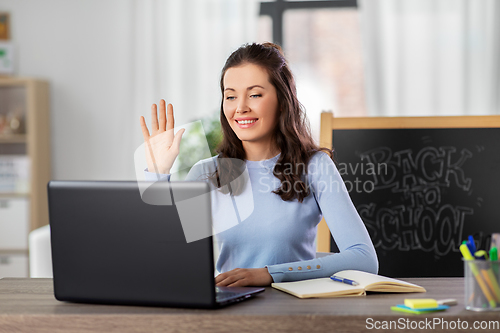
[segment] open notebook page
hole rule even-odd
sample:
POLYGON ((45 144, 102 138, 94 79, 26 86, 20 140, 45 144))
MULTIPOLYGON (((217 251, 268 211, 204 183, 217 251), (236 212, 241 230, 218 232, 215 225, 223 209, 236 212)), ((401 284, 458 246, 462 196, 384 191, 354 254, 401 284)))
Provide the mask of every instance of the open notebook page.
POLYGON ((344 270, 346 271, 341 271, 335 274, 337 276, 353 280, 361 284, 357 287, 363 287, 366 291, 389 292, 419 292, 425 292, 424 288, 414 284, 399 280, 382 276, 360 271, 354 270, 344 270))

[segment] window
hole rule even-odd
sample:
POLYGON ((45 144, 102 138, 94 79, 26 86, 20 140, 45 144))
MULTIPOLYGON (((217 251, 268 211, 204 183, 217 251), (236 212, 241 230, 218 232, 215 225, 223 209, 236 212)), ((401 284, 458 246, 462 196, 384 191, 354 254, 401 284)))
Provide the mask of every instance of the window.
POLYGON ((348 117, 353 116, 366 116, 365 96, 360 22, 356 1, 281 1, 261 3, 261 16, 259 22, 259 41, 280 41, 291 68, 296 78, 299 99, 306 109, 315 140, 319 140, 320 112, 326 110, 333 111, 336 116, 348 117), (276 20, 282 24, 282 35, 276 34, 276 20))

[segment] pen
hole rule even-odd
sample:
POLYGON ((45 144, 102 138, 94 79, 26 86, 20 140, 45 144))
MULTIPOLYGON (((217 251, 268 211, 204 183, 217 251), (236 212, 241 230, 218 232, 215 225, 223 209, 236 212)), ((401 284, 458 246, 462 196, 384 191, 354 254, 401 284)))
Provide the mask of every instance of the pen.
POLYGON ((340 277, 333 275, 330 278, 334 281, 344 283, 355 286, 359 285, 360 284, 352 280, 340 277))

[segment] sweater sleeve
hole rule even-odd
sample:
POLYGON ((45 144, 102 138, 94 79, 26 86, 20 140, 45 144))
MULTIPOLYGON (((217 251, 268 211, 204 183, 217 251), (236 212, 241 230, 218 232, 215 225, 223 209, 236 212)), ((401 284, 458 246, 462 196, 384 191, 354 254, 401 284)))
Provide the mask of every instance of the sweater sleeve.
POLYGON ((170 174, 158 174, 153 172, 149 172, 148 168, 147 167, 144 171, 145 176, 145 180, 148 181, 152 182, 157 181, 169 181, 170 179, 170 174))
MULTIPOLYGON (((205 169, 210 169, 206 167, 211 164, 215 165, 215 161, 212 157, 212 159, 201 160, 192 166, 185 179, 185 181, 206 181, 206 174, 209 172, 205 169)), ((153 182, 156 181, 170 181, 171 175, 169 174, 157 174, 153 172, 149 172, 148 167, 144 171, 145 176, 145 180, 153 182)))
POLYGON ((338 271, 350 269, 364 271, 377 274, 378 270, 378 262, 376 253, 372 242, 364 224, 351 200, 344 183, 336 167, 328 155, 322 152, 318 152, 313 157, 308 167, 308 185, 317 202, 340 252, 323 257, 309 260, 266 266, 274 282, 283 282, 325 277, 330 276, 338 271))

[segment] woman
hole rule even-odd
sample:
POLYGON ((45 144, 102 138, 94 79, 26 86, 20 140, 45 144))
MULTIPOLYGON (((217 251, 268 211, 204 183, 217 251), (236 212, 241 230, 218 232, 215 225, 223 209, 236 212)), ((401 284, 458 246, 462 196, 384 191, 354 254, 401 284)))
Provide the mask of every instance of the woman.
MULTIPOLYGON (((378 262, 374 248, 366 229, 350 199, 343 182, 333 162, 330 149, 318 148, 311 136, 304 113, 297 98, 294 78, 278 45, 270 43, 244 45, 231 54, 222 70, 221 81, 222 100, 220 118, 224 137, 218 148, 218 156, 197 163, 188 174, 188 180, 208 180, 220 190, 211 192, 214 211, 230 213, 234 209, 252 203, 243 195, 250 187, 254 210, 247 214, 237 213, 238 224, 216 234, 221 247, 216 269, 222 273, 215 278, 216 286, 266 286, 272 283, 326 277, 346 268, 378 273, 378 262), (314 242, 317 226, 323 215, 339 248, 339 253, 316 259, 314 242), (241 161, 245 170, 229 161, 241 161), (233 180, 246 179, 239 174, 246 174, 247 183, 233 180)), ((145 121, 141 116, 141 126, 147 147, 149 179, 164 179, 177 156, 183 129, 173 136, 174 119, 172 105, 168 105, 166 113, 165 101, 161 100, 158 123, 156 105, 152 105, 152 136, 148 131, 145 121)), ((219 215, 213 223, 221 219, 219 215)))

